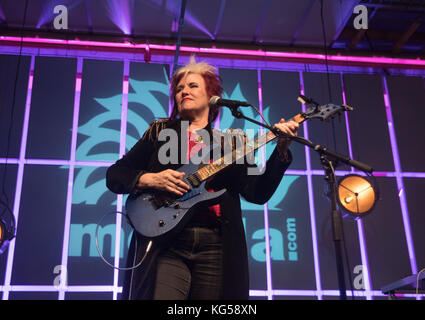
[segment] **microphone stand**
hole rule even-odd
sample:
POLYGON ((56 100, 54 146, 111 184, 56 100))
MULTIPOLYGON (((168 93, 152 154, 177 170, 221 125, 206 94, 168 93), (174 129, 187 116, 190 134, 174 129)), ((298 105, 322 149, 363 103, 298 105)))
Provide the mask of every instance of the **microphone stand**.
POLYGON ((246 116, 235 107, 230 107, 233 116, 239 119, 244 119, 268 129, 274 133, 278 137, 284 137, 295 141, 306 146, 319 153, 321 162, 325 172, 325 179, 328 183, 329 187, 331 204, 331 212, 333 239, 335 250, 338 283, 341 300, 347 300, 344 272, 344 268, 341 243, 343 236, 341 216, 338 212, 337 205, 337 184, 335 172, 335 168, 338 164, 338 162, 342 162, 357 169, 368 173, 372 173, 373 169, 368 165, 352 159, 346 156, 337 153, 323 146, 314 143, 304 138, 296 136, 292 136, 281 131, 276 128, 259 122, 246 116))

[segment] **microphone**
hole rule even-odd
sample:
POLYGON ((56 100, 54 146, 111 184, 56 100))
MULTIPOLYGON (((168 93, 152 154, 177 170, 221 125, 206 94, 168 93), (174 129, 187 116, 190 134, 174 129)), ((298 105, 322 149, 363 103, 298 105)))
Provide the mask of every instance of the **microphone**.
POLYGON ((212 96, 210 100, 209 99, 209 104, 212 106, 226 106, 232 108, 242 106, 251 106, 251 104, 247 102, 242 101, 238 101, 234 100, 223 99, 218 96, 212 96))

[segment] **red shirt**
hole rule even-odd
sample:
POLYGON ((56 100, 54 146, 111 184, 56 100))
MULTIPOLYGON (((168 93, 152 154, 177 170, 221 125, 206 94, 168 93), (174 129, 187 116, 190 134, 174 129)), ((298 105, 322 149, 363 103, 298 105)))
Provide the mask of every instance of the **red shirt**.
MULTIPOLYGON (((188 147, 187 151, 186 160, 190 159, 193 155, 197 154, 202 148, 206 146, 206 144, 202 142, 201 136, 200 136, 194 132, 189 132, 188 147)), ((195 218, 196 220, 201 219, 215 218, 220 217, 221 213, 220 212, 220 206, 221 205, 217 204, 207 208, 206 210, 201 213, 197 214, 195 218)), ((213 192, 215 190, 211 189, 208 189, 209 192, 213 192)), ((210 164, 212 161, 214 160, 210 160, 210 164)))

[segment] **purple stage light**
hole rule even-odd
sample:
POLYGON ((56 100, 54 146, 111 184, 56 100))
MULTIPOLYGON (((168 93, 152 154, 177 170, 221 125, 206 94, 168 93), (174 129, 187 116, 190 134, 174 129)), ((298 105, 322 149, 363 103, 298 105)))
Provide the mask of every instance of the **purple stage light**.
MULTIPOLYGON (((273 59, 278 58, 283 61, 308 63, 317 64, 323 64, 325 60, 325 56, 321 54, 292 52, 277 52, 260 50, 249 50, 225 49, 213 47, 209 48, 189 47, 181 46, 179 52, 186 53, 195 53, 208 54, 214 56, 220 56, 224 55, 239 56, 256 57, 260 59, 272 58, 273 59)), ((419 58, 415 59, 409 59, 382 57, 372 56, 374 57, 347 56, 337 55, 327 55, 328 63, 349 66, 385 67, 400 68, 425 69, 425 60, 419 58)), ((21 42, 31 44, 37 44, 58 45, 67 48, 70 46, 85 46, 93 49, 101 47, 118 48, 131 50, 132 53, 134 49, 146 49, 146 44, 137 44, 126 42, 120 43, 74 40, 20 37, 0 36, 0 42, 20 44, 21 42)), ((165 55, 175 51, 176 45, 167 45, 149 44, 151 50, 163 51, 165 55)))
POLYGON ((0 164, 17 164, 19 163, 19 159, 13 158, 0 158, 0 164))
POLYGON ((425 172, 403 172, 401 173, 402 177, 417 178, 425 178, 425 172))
MULTIPOLYGON (((16 232, 20 231, 19 230, 18 222, 21 197, 23 179, 24 167, 24 162, 26 150, 28 132, 30 112, 32 91, 32 85, 34 73, 35 56, 31 56, 31 61, 29 73, 28 85, 26 101, 25 106, 24 121, 22 129, 21 143, 20 148, 18 167, 17 180, 15 188, 15 195, 13 209, 13 213, 15 220, 15 224, 16 232)), ((3 300, 7 300, 9 296, 9 291, 11 280, 12 271, 16 238, 9 242, 9 244, 5 275, 4 285, 5 289, 3 293, 3 300)))
MULTIPOLYGON (((120 146, 119 157, 121 158, 125 155, 126 151, 127 120, 128 110, 128 91, 129 85, 130 63, 129 59, 124 61, 123 80, 123 89, 122 100, 121 117, 120 140, 120 146)), ((115 269, 119 267, 120 257, 121 238, 122 214, 116 214, 115 240, 114 263, 115 267, 114 272, 113 287, 114 285, 113 300, 117 300, 118 288, 119 270, 115 269)), ((123 209, 123 194, 117 195, 117 199, 116 210, 121 213, 123 209)))
POLYGON ((75 165, 78 166, 89 166, 104 167, 108 167, 115 163, 114 162, 108 161, 75 161, 75 165))
MULTIPOLYGON (((64 166, 68 166, 72 163, 68 160, 52 159, 24 159, 21 161, 25 164, 40 165, 51 165, 64 166)), ((107 167, 111 166, 114 162, 108 161, 76 161, 74 162, 75 166, 90 166, 103 167, 107 167)), ((14 164, 18 164, 20 160, 15 158, 0 158, 0 163, 14 164)))
MULTIPOLYGON (((81 86, 83 66, 83 59, 78 57, 77 64, 75 86, 74 103, 71 142, 70 159, 70 163, 68 171, 68 184, 66 201, 65 218, 63 238, 62 253, 61 265, 67 268, 68 262, 69 239, 70 233, 71 216, 72 200, 74 181, 75 157, 76 153, 77 143, 78 123, 80 106, 81 86)), ((65 296, 65 292, 67 289, 67 272, 61 272, 60 278, 59 293, 58 300, 64 300, 65 296)))
POLYGON ((133 23, 132 22, 132 12, 134 12, 134 1, 130 0, 106 0, 106 7, 110 20, 126 35, 130 35, 131 33, 133 23))
MULTIPOLYGON (((307 170, 306 171, 307 179, 308 193, 310 216, 310 220, 312 235, 312 242, 314 262, 316 289, 318 293, 318 299, 321 300, 322 299, 321 290, 321 280, 319 260, 318 246, 316 224, 316 216, 315 209, 313 188, 312 175, 311 162, 310 151, 309 147, 305 146, 306 166, 307 170)), ((305 96, 303 73, 301 72, 299 73, 300 83, 300 94, 305 96)), ((309 140, 308 129, 308 124, 304 122, 303 127, 303 134, 305 139, 309 140)), ((306 106, 303 104, 301 104, 302 108, 302 112, 306 112, 306 106)))
MULTIPOLYGON (((273 290, 273 295, 283 297, 287 296, 294 297, 292 296, 307 297, 321 295, 330 297, 335 296, 335 297, 339 296, 339 290, 324 290, 320 291, 312 290, 288 290, 273 290)), ((67 287, 67 292, 84 292, 89 293, 102 292, 106 293, 108 292, 113 293, 115 290, 114 286, 102 285, 72 285, 67 287)), ((15 285, 7 287, 9 291, 18 292, 57 292, 57 287, 50 285, 15 285)), ((354 290, 354 296, 359 297, 364 297, 367 293, 374 296, 383 297, 388 297, 380 291, 374 290, 369 292, 354 290)), ((267 296, 267 290, 249 290, 249 295, 252 297, 263 297, 267 296)), ((410 293, 399 293, 394 295, 397 297, 416 298, 416 294, 410 293)), ((116 290, 119 294, 122 292, 122 287, 117 287, 116 290)), ((0 286, 0 291, 4 291, 6 286, 0 286)), ((347 296, 352 296, 352 292, 347 290, 347 296)), ((425 294, 419 294, 418 298, 425 297, 425 294)))
POLYGON ((37 23, 36 28, 38 29, 47 24, 51 22, 55 19, 56 15, 54 12, 55 7, 60 5, 65 6, 68 11, 69 15, 69 11, 81 4, 84 0, 52 0, 50 1, 43 1, 42 4, 42 10, 37 23))
POLYGON ((393 172, 373 172, 373 176, 378 177, 395 177, 395 173, 393 172))
POLYGON ((23 159, 24 164, 39 165, 50 165, 63 166, 67 166, 71 165, 71 162, 69 160, 65 160, 47 159, 23 159))
MULTIPOLYGON (((174 17, 179 15, 180 11, 180 1, 166 1, 165 8, 162 0, 158 1, 159 0, 147 0, 150 4, 160 10, 165 10, 166 14, 170 15, 174 17)), ((205 34, 211 39, 214 39, 214 37, 204 25, 191 13, 187 7, 184 14, 184 23, 188 23, 205 34)), ((173 20, 172 31, 177 32, 178 27, 178 23, 173 20)))
POLYGON ((129 79, 129 74, 130 64, 129 60, 125 60, 124 63, 123 77, 122 94, 122 101, 121 116, 120 139, 120 144, 119 157, 121 158, 126 152, 126 144, 127 124, 128 102, 129 79))
MULTIPOLYGON (((21 292, 57 292, 59 287, 52 285, 13 285, 8 287, 8 291, 21 292)), ((67 292, 114 292, 114 286, 100 285, 85 285, 87 286, 82 285, 78 286, 77 284, 73 286, 68 286, 66 289, 67 292)), ((5 286, 0 286, 0 290, 6 290, 5 286)), ((122 292, 122 287, 118 287, 118 292, 122 292)))
MULTIPOLYGON (((364 232, 364 228, 362 219, 358 219, 357 222, 358 235, 360 248, 361 259, 363 268, 362 271, 365 289, 368 293, 371 289, 370 272, 367 251, 366 242, 364 232)), ((349 155, 352 160, 353 158, 353 154, 351 138, 351 134, 349 122, 349 117, 348 112, 345 112, 345 120, 347 136, 347 142, 349 151, 349 155)), ((346 98, 345 89, 343 78, 343 74, 340 74, 340 80, 343 100, 343 104, 347 104, 346 98)), ((354 167, 351 167, 351 174, 355 173, 354 167)), ((370 294, 367 294, 367 299, 371 300, 372 298, 370 294)))
POLYGON ((404 186, 401 172, 402 172, 398 149, 391 108, 391 104, 389 95, 388 91, 387 82, 386 76, 382 76, 383 91, 383 95, 385 106, 387 118, 389 132, 394 164, 396 180, 398 189, 404 228, 409 256, 412 274, 417 274, 417 267, 413 241, 410 226, 409 216, 405 194, 400 191, 404 189, 404 186))
MULTIPOLYGON (((268 205, 267 202, 264 206, 264 220, 265 238, 266 268, 267 290, 267 294, 268 300, 273 300, 272 289, 272 276, 271 265, 270 242, 269 219, 268 205)), ((260 113, 263 114, 263 110, 262 87, 262 83, 261 70, 257 69, 258 92, 259 108, 260 113)), ((265 156, 265 147, 261 147, 262 168, 264 168, 266 161, 265 156)), ((262 136, 264 131, 264 127, 260 127, 260 136, 262 136)), ((261 117, 260 122, 263 123, 263 119, 261 117)))
POLYGON ((215 29, 214 28, 213 40, 216 40, 216 38, 218 34, 219 30, 221 26, 223 15, 226 4, 226 0, 221 0, 219 12, 217 18, 215 29))

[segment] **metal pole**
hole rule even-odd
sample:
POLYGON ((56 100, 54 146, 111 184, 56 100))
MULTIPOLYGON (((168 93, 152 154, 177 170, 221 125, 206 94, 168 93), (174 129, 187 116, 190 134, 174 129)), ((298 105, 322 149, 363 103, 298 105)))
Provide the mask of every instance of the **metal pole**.
POLYGON ((173 75, 175 71, 175 69, 178 63, 179 51, 181 43, 181 38, 182 30, 184 22, 184 17, 185 13, 186 5, 187 0, 182 0, 180 14, 177 39, 175 54, 174 57, 174 61, 171 75, 173 75))

